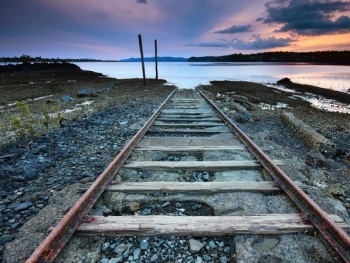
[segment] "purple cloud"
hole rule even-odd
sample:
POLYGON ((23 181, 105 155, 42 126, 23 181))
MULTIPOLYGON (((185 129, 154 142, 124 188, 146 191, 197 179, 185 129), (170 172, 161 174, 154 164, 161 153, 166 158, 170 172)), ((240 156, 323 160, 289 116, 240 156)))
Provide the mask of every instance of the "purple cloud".
POLYGON ((251 32, 252 25, 248 25, 250 24, 246 25, 242 25, 238 26, 235 25, 225 29, 216 31, 213 33, 228 34, 233 34, 238 33, 251 32))
POLYGON ((342 16, 334 20, 335 15, 340 12, 350 11, 350 2, 338 1, 332 1, 292 0, 286 5, 282 5, 287 1, 280 2, 272 1, 266 3, 265 5, 267 13, 267 17, 264 19, 264 23, 269 24, 281 24, 281 28, 276 31, 279 32, 290 32, 308 36, 326 34, 338 34, 350 32, 350 16, 342 16))

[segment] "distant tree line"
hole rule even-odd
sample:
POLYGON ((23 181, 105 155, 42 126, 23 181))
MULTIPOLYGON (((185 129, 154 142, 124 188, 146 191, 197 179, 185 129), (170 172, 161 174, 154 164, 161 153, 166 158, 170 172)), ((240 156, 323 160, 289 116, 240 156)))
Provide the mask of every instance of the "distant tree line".
POLYGON ((188 62, 272 62, 307 63, 325 64, 344 65, 350 65, 350 51, 327 51, 305 52, 268 52, 252 54, 234 54, 222 56, 189 57, 188 62))
MULTIPOLYGON (((32 57, 28 55, 25 54, 19 57, 15 56, 16 57, 2 57, 2 61, 6 63, 31 63, 35 62, 40 63, 44 63, 71 62, 94 62, 103 61, 101 60, 92 59, 86 58, 76 59, 72 59, 64 58, 66 59, 58 58, 43 58, 40 56, 36 57, 32 57)), ((107 60, 109 61, 114 61, 112 60, 107 60)), ((102 60, 105 61, 107 61, 106 60, 102 60)))

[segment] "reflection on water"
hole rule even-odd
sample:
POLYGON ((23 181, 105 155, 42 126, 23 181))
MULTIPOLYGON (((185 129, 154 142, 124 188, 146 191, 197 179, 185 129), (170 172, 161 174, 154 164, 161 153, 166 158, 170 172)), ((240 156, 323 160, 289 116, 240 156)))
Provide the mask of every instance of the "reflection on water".
MULTIPOLYGON (((343 92, 350 92, 350 66, 344 66, 321 65, 301 64, 279 63, 197 63, 175 62, 162 62, 158 64, 159 78, 167 80, 169 84, 173 84, 180 88, 187 88, 191 89, 202 84, 210 84, 211 80, 247 81, 261 83, 271 86, 271 84, 276 84, 278 80, 287 77, 296 83, 312 85, 327 89, 331 89, 343 92)), ((89 62, 85 63, 75 63, 83 69, 100 72, 108 76, 122 79, 125 78, 142 78, 142 70, 141 63, 125 62, 110 63, 98 62, 89 62)), ((348 113, 350 114, 350 109, 348 105, 325 99, 319 96, 315 96, 310 94, 302 96, 297 93, 295 95, 310 102, 314 107, 329 111, 348 113)), ((147 78, 155 78, 155 64, 148 61, 145 65, 147 78)))
POLYGON ((280 90, 291 93, 293 94, 292 98, 293 97, 299 98, 309 102, 312 106, 318 109, 331 112, 336 112, 350 114, 350 105, 348 104, 342 103, 331 99, 327 99, 319 95, 318 95, 311 93, 303 93, 303 94, 294 90, 283 87, 285 86, 275 85, 271 85, 267 84, 267 86, 280 90))
MULTIPOLYGON (((198 63, 176 62, 162 62, 158 64, 159 78, 165 79, 170 83, 182 88, 194 88, 198 85, 203 84, 208 84, 212 80, 223 80, 248 81, 262 83, 275 83, 279 80, 286 77, 297 83, 313 85, 325 88, 346 92, 350 89, 350 66, 344 66, 317 65, 305 64, 275 63, 198 63)), ((142 70, 141 63, 131 62, 117 62, 113 63, 99 62, 86 62, 82 63, 75 63, 83 69, 97 71, 114 78, 142 78, 142 70)), ((155 78, 155 65, 150 61, 145 64, 147 78, 155 78)))
MULTIPOLYGON (((287 77, 296 83, 312 85, 324 88, 350 93, 350 66, 344 66, 321 65, 301 64, 279 63, 198 63, 176 62, 160 62, 158 65, 159 78, 167 80, 169 84, 173 84, 180 88, 187 88, 192 89, 201 84, 210 84, 211 80, 247 81, 261 83, 269 85, 274 84, 281 79, 287 77)), ((83 69, 99 72, 107 76, 121 79, 130 78, 142 78, 142 70, 141 63, 131 62, 81 62, 76 64, 83 69)), ((324 110, 350 113, 350 105, 340 103, 322 98, 320 96, 308 95, 303 96, 296 94, 295 96, 301 97, 309 102, 316 107, 324 110)), ((155 78, 155 65, 151 62, 145 62, 146 78, 155 78)))

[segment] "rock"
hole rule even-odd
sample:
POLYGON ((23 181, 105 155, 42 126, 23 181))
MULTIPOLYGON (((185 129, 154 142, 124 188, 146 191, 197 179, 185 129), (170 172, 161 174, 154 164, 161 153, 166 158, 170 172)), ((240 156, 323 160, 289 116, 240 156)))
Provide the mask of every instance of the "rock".
POLYGON ((126 206, 129 211, 132 212, 138 211, 140 208, 140 203, 136 202, 129 202, 131 203, 127 203, 126 206))
POLYGON ((3 245, 12 240, 14 237, 13 235, 4 235, 0 237, 0 244, 3 245))
POLYGON ((73 98, 68 95, 64 95, 61 97, 61 101, 65 103, 75 100, 73 98))
POLYGON ((157 152, 155 154, 154 152, 153 159, 155 161, 160 161, 167 157, 168 156, 161 153, 157 152))
POLYGON ((204 182, 208 182, 209 180, 209 173, 203 173, 203 175, 201 177, 204 182))
POLYGON ((150 215, 151 214, 151 210, 147 208, 146 208, 141 211, 141 215, 146 216, 146 215, 150 215))
POLYGON ((127 245, 123 244, 122 244, 118 245, 118 246, 114 248, 114 252, 117 254, 122 254, 126 251, 127 247, 127 245))
POLYGON ((87 97, 96 97, 97 95, 96 91, 93 89, 86 88, 78 90, 77 96, 80 98, 87 97))
POLYGON ((142 239, 140 243, 140 249, 143 250, 147 250, 149 248, 149 244, 148 239, 142 239))
POLYGON ((156 254, 152 255, 152 256, 150 260, 150 262, 157 262, 158 260, 158 256, 159 255, 156 254))
POLYGON ((0 205, 0 212, 4 211, 6 208, 6 206, 4 205, 0 205))
POLYGON ((288 84, 292 84, 293 82, 288 78, 284 78, 282 79, 277 81, 277 84, 282 84, 283 85, 288 84))
POLYGON ((189 241, 190 249, 191 253, 198 253, 204 246, 204 244, 199 241, 194 239, 190 239, 189 241))
POLYGON ((139 248, 135 248, 137 249, 133 250, 133 258, 134 260, 138 260, 141 252, 141 249, 139 248))
POLYGON ((104 251, 108 251, 108 247, 109 249, 110 244, 111 243, 107 242, 103 244, 101 248, 101 251, 106 252, 104 251))
POLYGON ((18 211, 26 210, 28 208, 34 205, 33 204, 32 202, 24 202, 26 203, 21 203, 17 206, 16 206, 14 210, 17 212, 18 211))
POLYGON ((216 248, 216 245, 214 241, 210 241, 209 243, 209 247, 213 249, 214 248, 216 248))
POLYGON ((165 202, 162 206, 162 207, 166 207, 170 205, 171 203, 169 201, 165 202))
POLYGON ((29 165, 25 165, 24 170, 23 172, 26 179, 33 179, 37 177, 38 169, 38 165, 34 164, 27 164, 29 165))
POLYGON ((224 256, 220 258, 220 263, 227 263, 228 261, 227 257, 225 256, 224 256))
POLYGON ((309 162, 313 162, 318 166, 323 166, 325 164, 326 160, 322 153, 317 150, 312 150, 307 153, 308 160, 309 162))

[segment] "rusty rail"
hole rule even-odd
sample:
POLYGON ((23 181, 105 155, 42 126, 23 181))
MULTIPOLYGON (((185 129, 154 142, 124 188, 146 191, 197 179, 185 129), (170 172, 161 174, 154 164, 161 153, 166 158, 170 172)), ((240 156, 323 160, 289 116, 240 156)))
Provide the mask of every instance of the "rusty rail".
POLYGON ((152 116, 148 120, 144 125, 127 144, 123 149, 109 165, 99 176, 90 187, 68 212, 57 225, 36 249, 25 263, 44 262, 52 262, 56 257, 70 238, 74 233, 78 226, 91 209, 97 200, 101 195, 112 178, 120 169, 134 148, 141 139, 158 116, 166 104, 177 90, 176 88, 167 98, 152 116))
POLYGON ((337 226, 323 210, 299 187, 276 165, 273 162, 261 149, 240 130, 236 124, 235 124, 200 90, 197 87, 196 89, 205 99, 218 114, 220 117, 231 129, 235 133, 251 152, 260 162, 267 171, 271 174, 274 179, 276 184, 281 187, 300 209, 303 213, 304 219, 310 221, 320 232, 328 242, 346 262, 350 262, 350 238, 341 228, 337 226))

